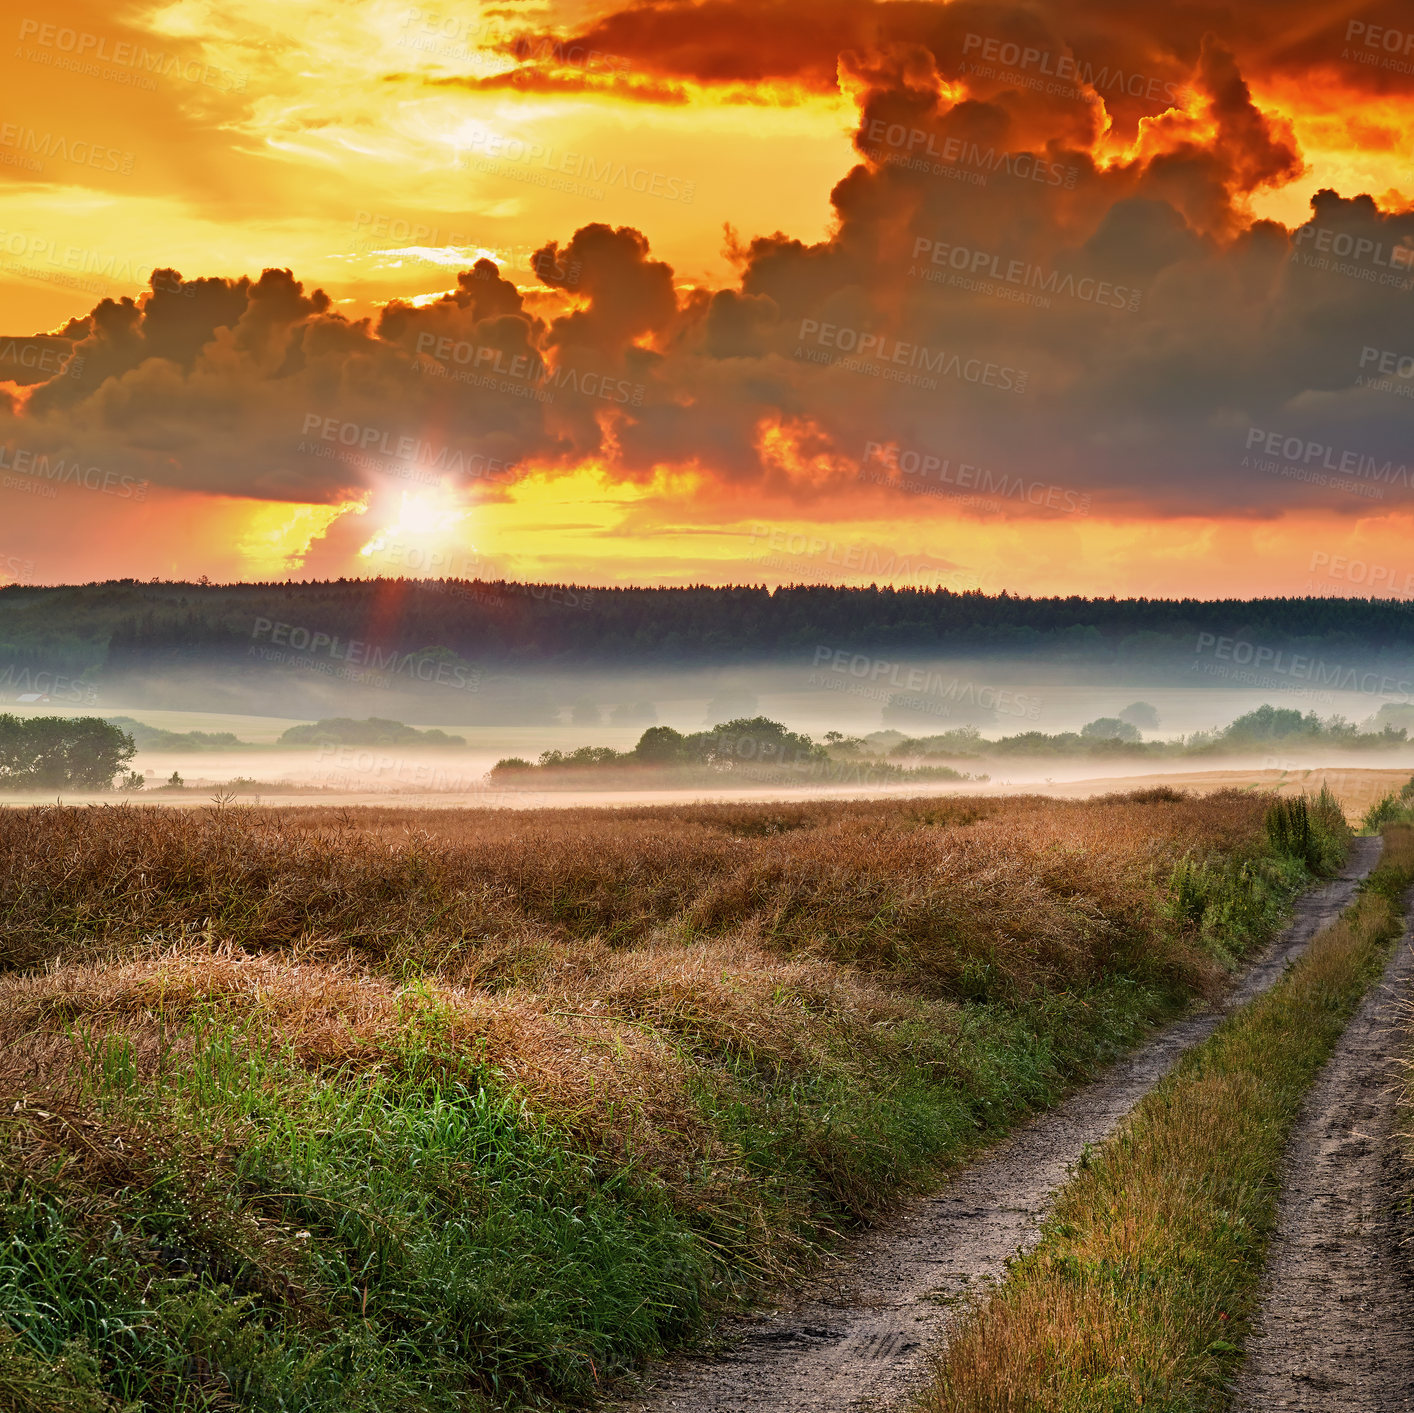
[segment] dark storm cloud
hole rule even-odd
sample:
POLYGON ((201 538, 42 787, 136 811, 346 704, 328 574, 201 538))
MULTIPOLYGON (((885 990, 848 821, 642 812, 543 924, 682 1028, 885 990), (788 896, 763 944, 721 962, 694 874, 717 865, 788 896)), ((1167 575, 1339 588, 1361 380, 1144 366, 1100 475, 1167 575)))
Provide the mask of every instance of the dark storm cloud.
POLYGON ((1272 514, 1298 506, 1407 508, 1412 401, 1372 377, 1389 355, 1409 353, 1414 291, 1414 213, 1381 211, 1369 197, 1316 193, 1309 221, 1295 232, 1250 216, 1251 196, 1300 178, 1303 163, 1288 122, 1255 103, 1239 51, 1202 29, 1194 9, 1146 27, 1092 4, 1061 27, 1042 10, 978 5, 823 5, 807 28, 791 5, 757 7, 756 54, 726 53, 728 2, 694 6, 648 5, 607 18, 593 42, 614 53, 648 32, 663 66, 728 80, 765 72, 823 84, 826 64, 858 104, 857 163, 835 186, 833 234, 810 244, 781 233, 727 241, 740 275, 735 288, 681 291, 640 231, 595 224, 544 244, 532 262, 547 292, 531 306, 488 260, 459 275, 455 291, 421 307, 393 302, 373 321, 348 321, 284 270, 251 281, 191 280, 160 270, 143 300, 104 301, 69 332, 83 376, 52 376, 0 410, 0 436, 93 456, 154 483, 265 497, 334 502, 396 473, 495 485, 534 465, 569 466, 592 457, 620 477, 645 479, 661 466, 700 468, 729 505, 750 489, 837 509, 886 492, 857 478, 868 447, 981 463, 1003 478, 1045 479, 1093 496, 1096 512, 1272 514), (1126 104, 1146 120, 1124 152, 1101 143, 1113 77, 1126 104), (1016 46, 1023 83, 986 73, 991 46, 1016 46), (1088 79, 1054 60, 1077 52, 1084 36, 1088 79))
MULTIPOLYGON (((1162 110, 1196 63, 1208 34, 1236 54, 1246 74, 1265 79, 1329 79, 1353 91, 1407 95, 1414 68, 1414 24, 1404 0, 1267 0, 1258 6, 1205 3, 1135 5, 1129 0, 1038 0, 1030 4, 991 4, 965 0, 945 5, 909 0, 651 0, 604 13, 571 35, 525 30, 506 43, 505 52, 523 60, 522 82, 565 76, 576 66, 564 56, 607 55, 632 68, 651 101, 650 77, 737 86, 777 81, 820 92, 834 91, 838 56, 845 52, 867 53, 902 44, 928 49, 946 78, 961 78, 992 66, 1033 76, 1075 73, 1128 128, 1139 115, 1162 110), (990 42, 1017 44, 1016 59, 999 55, 990 42)), ((977 78, 979 96, 990 97, 988 77, 977 78)))

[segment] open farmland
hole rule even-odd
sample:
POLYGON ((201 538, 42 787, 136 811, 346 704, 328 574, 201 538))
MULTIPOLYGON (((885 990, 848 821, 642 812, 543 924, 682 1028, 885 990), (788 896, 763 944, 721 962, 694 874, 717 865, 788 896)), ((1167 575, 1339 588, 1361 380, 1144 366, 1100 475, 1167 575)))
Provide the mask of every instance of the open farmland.
POLYGON ((1303 845, 1267 827, 1269 797, 1232 791, 1191 798, 1165 789, 1084 801, 988 798, 536 811, 27 809, 1 813, 4 1238, 0 1371, 38 1407, 463 1409, 591 1400, 644 1358, 701 1337, 714 1319, 796 1278, 850 1227, 869 1221, 1065 1091, 1196 997, 1216 995, 1237 960, 1274 932, 1294 891, 1343 852, 1343 823, 1318 809, 1303 845))

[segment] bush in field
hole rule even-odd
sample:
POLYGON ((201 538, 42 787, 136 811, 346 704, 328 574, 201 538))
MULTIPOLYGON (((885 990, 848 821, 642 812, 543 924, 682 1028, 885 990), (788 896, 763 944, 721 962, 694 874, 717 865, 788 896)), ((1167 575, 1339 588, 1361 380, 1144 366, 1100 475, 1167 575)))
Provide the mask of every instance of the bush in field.
POLYGON ((132 738, 102 718, 19 717, 0 714, 0 789, 62 788, 106 791, 136 753, 132 738))
POLYGON ((1388 793, 1369 808, 1362 819, 1362 828, 1369 833, 1377 832, 1386 824, 1398 821, 1414 809, 1414 777, 1398 792, 1388 793))
POLYGON ((1272 849, 1278 855, 1294 858, 1318 875, 1334 872, 1344 855, 1350 832, 1339 804, 1325 786, 1315 798, 1304 796, 1276 800, 1269 806, 1265 820, 1267 836, 1272 849))

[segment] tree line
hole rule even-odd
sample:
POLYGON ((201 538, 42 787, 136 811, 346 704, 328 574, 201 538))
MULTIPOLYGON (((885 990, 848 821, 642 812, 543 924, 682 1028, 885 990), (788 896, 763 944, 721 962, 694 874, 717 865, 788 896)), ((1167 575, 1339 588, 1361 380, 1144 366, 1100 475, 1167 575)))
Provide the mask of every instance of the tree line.
POLYGON ((1142 663, 1192 655, 1201 634, 1282 649, 1340 655, 1408 654, 1414 643, 1414 617, 1402 600, 1312 597, 1242 600, 1040 597, 889 586, 854 588, 816 585, 607 589, 458 580, 341 580, 324 582, 215 585, 122 581, 58 588, 11 586, 0 591, 0 688, 23 689, 17 672, 156 671, 174 666, 248 662, 258 623, 287 625, 287 636, 349 660, 359 644, 417 652, 444 650, 464 661, 530 666, 603 662, 734 662, 830 650, 956 655, 1027 654, 1068 661, 1142 663))

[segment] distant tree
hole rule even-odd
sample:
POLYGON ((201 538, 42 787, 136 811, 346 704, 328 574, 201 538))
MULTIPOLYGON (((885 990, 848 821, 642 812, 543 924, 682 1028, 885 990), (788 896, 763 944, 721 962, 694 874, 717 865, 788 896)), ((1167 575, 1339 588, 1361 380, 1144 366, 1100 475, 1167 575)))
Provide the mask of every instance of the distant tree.
POLYGON ((600 724, 602 719, 601 709, 597 703, 589 699, 581 698, 572 703, 570 707, 570 718, 571 724, 579 726, 596 726, 600 724))
POLYGON ((1402 729, 1414 732, 1414 704, 1406 703, 1385 703, 1365 725, 1367 730, 1402 729))
POLYGON ((1137 726, 1115 717, 1097 719, 1083 726, 1080 733, 1082 738, 1093 740, 1114 740, 1126 742, 1138 742, 1141 738, 1141 734, 1137 726))
POLYGON ((755 693, 744 687, 728 687, 720 690, 708 700, 703 723, 710 728, 732 719, 741 719, 758 708, 758 699, 755 693))
POLYGON ((905 758, 934 755, 939 756, 976 755, 980 745, 985 745, 976 726, 967 725, 938 734, 920 738, 905 738, 892 745, 889 751, 890 756, 905 758))
POLYGON ((33 787, 108 790, 135 753, 134 742, 125 732, 100 718, 19 717, 0 715, 0 785, 9 788, 33 787))
POLYGON ((1266 741, 1290 738, 1294 736, 1319 736, 1322 724, 1314 711, 1305 715, 1293 708, 1279 708, 1264 704, 1233 721, 1222 734, 1228 744, 1246 741, 1266 741))
POLYGON ((1122 709, 1118 714, 1120 720, 1143 730, 1156 730, 1160 724, 1159 714, 1156 708, 1147 702, 1137 701, 1122 709))
POLYGON ((658 719, 657 709, 651 701, 640 701, 633 703, 621 703, 613 708, 610 719, 613 724, 635 726, 650 726, 656 723, 658 719))
POLYGON ((464 746, 466 738, 433 728, 420 730, 391 719, 370 717, 361 721, 348 718, 325 718, 310 724, 303 724, 287 728, 280 737, 278 744, 286 746, 377 745, 464 746))
POLYGON ((676 764, 684 759, 686 738, 679 732, 668 726, 654 726, 645 731, 632 752, 638 761, 645 764, 660 765, 676 764))
POLYGON ((175 768, 166 784, 170 788, 182 788, 184 785, 184 780, 175 768))
POLYGON ((612 747, 582 746, 569 753, 551 749, 540 754, 539 765, 543 768, 571 768, 592 767, 613 764, 625 758, 612 747))
POLYGON ((802 763, 809 760, 825 758, 827 754, 823 746, 816 746, 809 736, 789 731, 784 725, 762 716, 738 718, 720 724, 710 731, 687 738, 687 745, 707 763, 722 765, 739 761, 766 764, 802 763))

